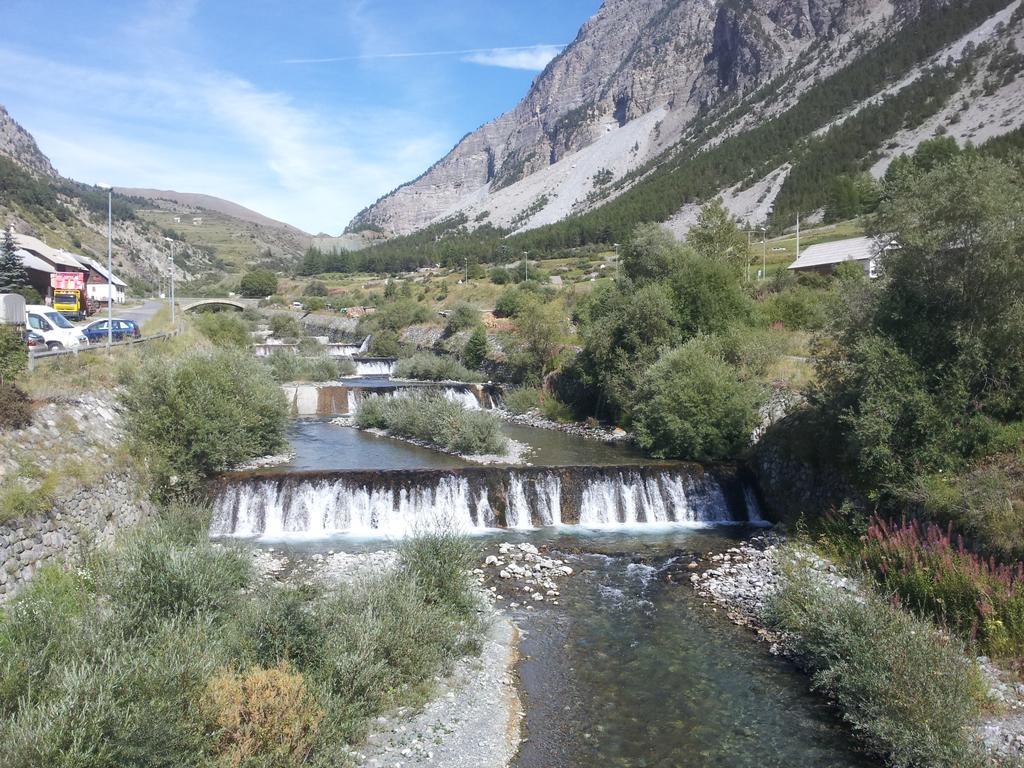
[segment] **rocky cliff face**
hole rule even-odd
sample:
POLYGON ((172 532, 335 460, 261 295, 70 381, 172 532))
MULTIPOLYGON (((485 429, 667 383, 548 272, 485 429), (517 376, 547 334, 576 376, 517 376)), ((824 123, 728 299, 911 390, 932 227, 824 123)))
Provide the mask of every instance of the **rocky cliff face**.
POLYGON ((12 118, 3 106, 0 106, 0 154, 8 157, 37 176, 56 178, 58 175, 48 159, 39 149, 33 137, 12 118))
POLYGON ((540 74, 519 106, 464 138, 449 154, 418 179, 394 191, 358 215, 350 227, 374 226, 389 234, 407 234, 441 218, 460 212, 515 229, 526 219, 536 226, 588 208, 602 198, 595 174, 619 177, 659 156, 680 140, 698 117, 711 115, 725 100, 751 92, 799 66, 811 72, 843 57, 848 60, 928 7, 948 0, 606 0, 598 13, 584 24, 574 42, 540 74), (539 174, 544 182, 529 182, 539 174))

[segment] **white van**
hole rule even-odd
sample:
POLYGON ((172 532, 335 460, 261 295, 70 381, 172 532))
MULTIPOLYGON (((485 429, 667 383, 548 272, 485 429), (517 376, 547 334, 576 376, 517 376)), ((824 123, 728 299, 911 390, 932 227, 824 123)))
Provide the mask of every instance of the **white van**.
POLYGON ((26 315, 26 328, 42 335, 48 349, 71 348, 87 345, 87 338, 60 313, 51 307, 40 305, 27 305, 25 309, 26 315))

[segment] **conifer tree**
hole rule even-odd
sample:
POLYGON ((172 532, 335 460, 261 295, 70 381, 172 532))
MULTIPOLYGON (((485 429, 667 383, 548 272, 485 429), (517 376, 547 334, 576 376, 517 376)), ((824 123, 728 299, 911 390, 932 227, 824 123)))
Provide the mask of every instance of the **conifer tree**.
POLYGON ((478 370, 486 358, 488 350, 488 343, 485 329, 482 325, 478 325, 466 343, 463 352, 464 361, 467 367, 473 370, 478 370))
POLYGON ((12 229, 5 227, 0 243, 0 293, 18 293, 29 286, 28 274, 20 258, 17 254, 17 245, 14 239, 12 229))

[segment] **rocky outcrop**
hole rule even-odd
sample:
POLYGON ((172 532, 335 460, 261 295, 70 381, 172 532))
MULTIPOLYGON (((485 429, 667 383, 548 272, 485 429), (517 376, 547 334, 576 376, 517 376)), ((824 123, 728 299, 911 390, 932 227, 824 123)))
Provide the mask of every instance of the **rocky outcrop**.
MULTIPOLYGON (((484 212, 489 197, 647 116, 657 114, 634 139, 608 147, 608 166, 622 173, 656 157, 678 141, 695 119, 732 95, 752 92, 794 64, 802 56, 826 56, 830 43, 858 32, 865 40, 897 27, 896 19, 913 18, 925 0, 740 0, 732 3, 707 0, 606 0, 598 12, 583 25, 575 41, 543 71, 519 106, 465 137, 450 153, 419 178, 386 196, 354 218, 350 228, 376 227, 389 234, 407 234, 445 216, 465 211, 484 212)), ((578 207, 597 186, 564 183, 553 195, 572 194, 578 207)), ((536 202, 528 198, 517 202, 525 207, 536 202)), ((506 223, 509 216, 498 217, 494 223, 506 223)))
POLYGON ((44 177, 57 178, 58 174, 48 159, 40 150, 33 137, 12 118, 3 106, 0 106, 0 154, 9 158, 35 175, 44 177))

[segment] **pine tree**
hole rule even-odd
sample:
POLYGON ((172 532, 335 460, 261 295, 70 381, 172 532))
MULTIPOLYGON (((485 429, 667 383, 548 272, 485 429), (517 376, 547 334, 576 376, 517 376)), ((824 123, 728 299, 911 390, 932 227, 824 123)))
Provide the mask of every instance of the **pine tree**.
POLYGON ((472 370, 477 370, 486 358, 488 350, 488 345, 486 332, 483 326, 478 325, 474 330, 470 337, 467 341, 463 351, 463 357, 465 365, 472 370))
POLYGON ((13 236, 13 231, 6 227, 3 231, 3 236, 0 240, 0 293, 17 293, 29 286, 28 275, 20 258, 17 254, 17 246, 13 236))

